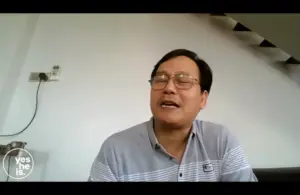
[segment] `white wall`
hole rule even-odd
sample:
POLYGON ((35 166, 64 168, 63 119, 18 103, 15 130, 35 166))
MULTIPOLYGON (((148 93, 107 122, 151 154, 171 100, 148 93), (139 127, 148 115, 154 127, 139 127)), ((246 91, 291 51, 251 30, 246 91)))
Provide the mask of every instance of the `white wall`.
POLYGON ((10 103, 14 94, 14 91, 17 85, 17 80, 20 74, 20 69, 24 62, 25 57, 29 47, 30 42, 36 22, 37 22, 38 15, 12 14, 0 14, 0 54, 0 119, 0 131, 6 118, 10 103))
POLYGON ((147 81, 154 65, 166 52, 176 48, 187 48, 195 51, 210 64, 214 72, 214 81, 207 108, 200 114, 199 118, 225 124, 237 135, 253 167, 266 167, 299 166, 300 162, 299 150, 300 146, 298 142, 300 134, 298 110, 300 109, 300 88, 246 49, 241 43, 210 25, 206 16, 180 15, 138 15, 134 14, 118 15, 86 15, 46 14, 40 16, 26 58, 2 133, 10 133, 21 130, 31 118, 34 108, 34 100, 37 84, 27 82, 30 71, 49 71, 54 64, 60 64, 62 69, 60 82, 42 84, 40 95, 40 107, 35 121, 29 129, 17 138, 6 139, 2 138, 1 143, 16 140, 27 141, 29 150, 35 153, 36 168, 28 179, 33 180, 87 180, 91 164, 103 141, 111 134, 141 122, 150 118, 149 99, 149 85, 147 81))

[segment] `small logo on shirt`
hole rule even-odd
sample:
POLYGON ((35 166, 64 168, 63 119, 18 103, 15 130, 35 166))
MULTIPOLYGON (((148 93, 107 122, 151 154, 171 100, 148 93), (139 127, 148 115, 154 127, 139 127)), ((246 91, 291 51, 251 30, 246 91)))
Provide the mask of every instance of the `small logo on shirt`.
POLYGON ((210 172, 214 170, 213 166, 211 165, 213 164, 208 163, 210 164, 204 164, 203 167, 203 171, 206 172, 210 172))

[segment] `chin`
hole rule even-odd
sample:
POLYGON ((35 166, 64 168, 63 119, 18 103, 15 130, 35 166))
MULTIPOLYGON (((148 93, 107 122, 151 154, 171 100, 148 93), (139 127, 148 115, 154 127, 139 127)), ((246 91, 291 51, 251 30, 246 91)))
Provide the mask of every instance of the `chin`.
POLYGON ((163 114, 161 114, 154 117, 154 118, 158 120, 163 124, 165 125, 176 126, 180 126, 183 120, 184 119, 180 116, 175 116, 163 114))

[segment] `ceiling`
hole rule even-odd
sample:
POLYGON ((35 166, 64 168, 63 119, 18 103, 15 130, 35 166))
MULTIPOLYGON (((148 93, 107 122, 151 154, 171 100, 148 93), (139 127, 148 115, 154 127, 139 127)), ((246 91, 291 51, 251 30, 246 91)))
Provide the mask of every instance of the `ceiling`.
POLYGON ((281 49, 298 60, 300 60, 300 14, 230 14, 226 13, 226 14, 250 29, 266 39, 277 47, 281 49))

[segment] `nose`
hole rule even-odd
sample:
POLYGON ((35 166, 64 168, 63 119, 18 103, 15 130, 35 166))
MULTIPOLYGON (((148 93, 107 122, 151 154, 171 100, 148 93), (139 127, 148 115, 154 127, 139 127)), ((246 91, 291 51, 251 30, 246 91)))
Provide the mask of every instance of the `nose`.
POLYGON ((164 93, 167 94, 176 94, 177 90, 176 92, 176 87, 174 83, 173 79, 169 79, 168 83, 167 83, 165 88, 164 89, 164 93))

